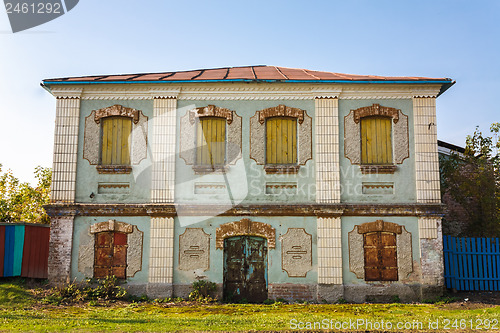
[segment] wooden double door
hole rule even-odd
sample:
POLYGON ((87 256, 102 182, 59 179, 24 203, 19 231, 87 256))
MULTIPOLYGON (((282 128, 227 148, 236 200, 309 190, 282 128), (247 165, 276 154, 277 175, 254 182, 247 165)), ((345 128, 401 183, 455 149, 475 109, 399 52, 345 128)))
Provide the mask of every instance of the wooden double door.
POLYGON ((249 302, 262 302, 268 298, 267 291, 267 241, 265 238, 250 236, 238 236, 225 239, 224 244, 224 298, 230 301, 240 301, 245 300, 249 302))

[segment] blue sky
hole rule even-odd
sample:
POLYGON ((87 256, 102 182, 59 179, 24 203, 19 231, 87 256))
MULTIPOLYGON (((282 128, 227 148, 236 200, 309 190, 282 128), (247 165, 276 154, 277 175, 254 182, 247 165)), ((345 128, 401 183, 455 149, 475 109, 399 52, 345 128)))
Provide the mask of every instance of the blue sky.
POLYGON ((472 133, 476 126, 487 132, 491 123, 500 121, 500 107, 496 97, 500 91, 499 49, 500 45, 500 1, 437 1, 339 0, 323 1, 172 1, 81 0, 73 10, 49 23, 12 35, 6 12, 0 9, 0 163, 24 181, 33 181, 33 170, 36 165, 51 166, 55 107, 55 99, 38 85, 44 78, 101 74, 157 72, 261 64, 345 73, 402 76, 450 77, 458 82, 438 99, 438 138, 458 145, 464 145, 466 135, 472 133))

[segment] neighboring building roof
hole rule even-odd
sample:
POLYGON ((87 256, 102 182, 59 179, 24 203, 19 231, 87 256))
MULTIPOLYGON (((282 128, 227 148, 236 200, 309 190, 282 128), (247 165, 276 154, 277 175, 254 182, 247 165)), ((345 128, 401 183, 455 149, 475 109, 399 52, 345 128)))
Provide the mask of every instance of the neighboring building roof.
POLYGON ((232 67, 171 72, 109 75, 102 75, 75 77, 56 78, 43 80, 42 85, 47 86, 55 84, 85 84, 120 83, 158 83, 189 82, 293 82, 316 83, 393 83, 420 84, 424 83, 431 84, 443 84, 440 94, 446 90, 456 82, 449 78, 407 77, 399 77, 364 75, 358 75, 335 73, 303 69, 298 69, 282 67, 261 65, 257 66, 232 67))
POLYGON ((452 152, 463 154, 465 153, 465 148, 452 144, 442 141, 438 140, 438 152, 447 155, 451 155, 452 152))

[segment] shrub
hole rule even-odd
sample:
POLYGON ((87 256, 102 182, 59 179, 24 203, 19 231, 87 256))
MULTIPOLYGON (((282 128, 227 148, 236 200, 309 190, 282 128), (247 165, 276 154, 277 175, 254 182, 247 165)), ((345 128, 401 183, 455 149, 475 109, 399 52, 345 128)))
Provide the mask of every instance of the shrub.
POLYGON ((200 280, 196 281, 192 284, 193 291, 189 295, 189 300, 193 301, 206 302, 210 302, 217 301, 214 294, 217 288, 216 283, 204 280, 200 280))

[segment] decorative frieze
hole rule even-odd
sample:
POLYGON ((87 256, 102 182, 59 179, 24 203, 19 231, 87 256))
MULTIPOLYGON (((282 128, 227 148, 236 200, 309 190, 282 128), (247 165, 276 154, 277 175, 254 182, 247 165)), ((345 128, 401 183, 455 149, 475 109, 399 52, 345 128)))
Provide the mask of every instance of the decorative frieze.
POLYGON ((173 281, 173 257, 174 235, 174 218, 170 217, 151 217, 150 240, 149 279, 149 283, 166 283, 171 284, 173 281))
POLYGON ((340 203, 340 176, 339 153, 339 132, 338 109, 338 98, 317 98, 315 101, 315 111, 316 117, 315 121, 316 145, 316 202, 321 203, 340 203))
POLYGON ((362 193, 370 195, 371 194, 383 195, 386 194, 394 194, 394 183, 384 182, 377 183, 367 182, 363 182, 362 185, 362 193))
POLYGON ((287 272, 289 277, 306 277, 308 271, 312 270, 312 236, 305 231, 304 228, 289 228, 286 234, 280 236, 282 252, 282 269, 287 272))
POLYGON ((297 118, 299 124, 302 124, 304 120, 304 110, 299 109, 280 104, 278 106, 265 109, 257 111, 260 125, 264 124, 267 118, 272 117, 284 116, 289 117, 297 118))
POLYGON ((155 98, 153 104, 153 138, 151 146, 152 156, 152 178, 151 201, 154 203, 174 203, 175 174, 175 160, 176 138, 176 114, 177 100, 173 98, 155 98))
POLYGON ((359 124, 361 118, 369 116, 382 116, 391 117, 396 125, 399 120, 399 113, 401 110, 395 108, 382 106, 379 104, 373 104, 373 105, 352 110, 353 111, 354 123, 359 124))
POLYGON ((257 236, 263 237, 267 239, 268 248, 274 249, 276 245, 276 238, 275 240, 276 233, 275 229, 270 226, 271 225, 265 223, 252 221, 246 218, 239 221, 227 223, 223 224, 216 229, 216 249, 224 249, 224 239, 231 237, 244 235, 257 236))
POLYGON ((441 202, 439 165, 437 142, 436 109, 435 98, 413 98, 413 104, 415 141, 415 162, 417 202, 422 203, 437 203, 441 202))
POLYGON ((77 163, 78 141, 78 130, 80 106, 80 98, 62 98, 57 98, 56 105, 56 115, 55 128, 54 145, 53 168, 51 190, 51 202, 56 203, 69 203, 74 202, 75 196, 76 168, 77 163))
POLYGON ((131 108, 126 107, 117 104, 112 106, 104 108, 98 110, 94 110, 94 120, 98 125, 101 119, 106 117, 117 116, 127 117, 132 119, 134 124, 136 124, 139 122, 139 118, 141 111, 131 108))
POLYGON ((341 229, 341 217, 321 217, 317 219, 317 240, 318 262, 318 284, 333 284, 340 285, 343 283, 342 268, 342 252, 341 229))
POLYGON ((225 118, 228 125, 232 125, 231 124, 233 120, 233 115, 234 111, 224 108, 218 107, 214 105, 209 105, 205 107, 194 108, 196 109, 189 111, 189 116, 191 124, 194 124, 196 118, 205 117, 218 117, 225 118))
POLYGON ((209 269, 210 265, 210 235, 204 232, 202 228, 186 228, 185 232, 179 236, 179 270, 199 270, 205 271, 209 269))
POLYGON ((193 216, 211 216, 214 212, 221 216, 316 216, 320 217, 331 216, 417 216, 423 215, 430 216, 442 216, 443 206, 439 204, 372 204, 285 204, 242 204, 232 207, 222 204, 203 204, 193 205, 192 203, 180 204, 128 204, 106 203, 101 204, 95 203, 79 203, 77 204, 53 204, 44 208, 51 217, 75 215, 82 216, 168 216, 173 217, 177 215, 182 216, 188 215, 193 216))

